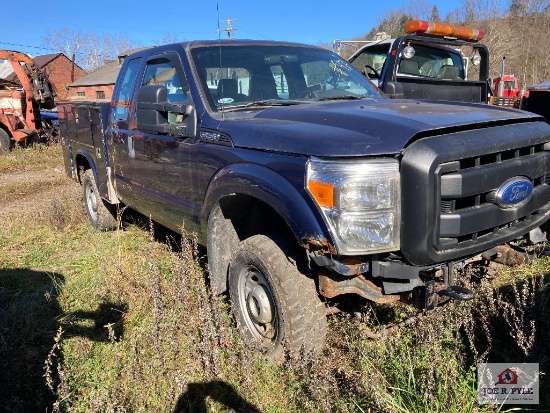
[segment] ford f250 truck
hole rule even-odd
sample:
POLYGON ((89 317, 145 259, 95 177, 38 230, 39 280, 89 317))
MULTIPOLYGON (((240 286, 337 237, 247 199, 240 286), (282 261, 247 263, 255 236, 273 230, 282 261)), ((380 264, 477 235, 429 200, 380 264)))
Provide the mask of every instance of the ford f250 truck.
POLYGON ((542 241, 540 227, 550 216, 550 126, 539 115, 487 105, 387 99, 358 71, 334 53, 317 47, 281 42, 231 41, 195 41, 150 48, 128 56, 122 65, 111 103, 63 102, 58 107, 66 171, 83 185, 84 204, 91 224, 101 230, 117 228, 116 205, 123 204, 175 231, 197 232, 199 242, 207 247, 210 283, 215 294, 228 293, 236 322, 246 341, 275 361, 285 354, 320 353, 326 335, 326 303, 356 294, 378 303, 410 300, 426 310, 451 298, 470 299, 472 292, 456 284, 453 270, 474 256, 499 257, 499 245, 542 241))

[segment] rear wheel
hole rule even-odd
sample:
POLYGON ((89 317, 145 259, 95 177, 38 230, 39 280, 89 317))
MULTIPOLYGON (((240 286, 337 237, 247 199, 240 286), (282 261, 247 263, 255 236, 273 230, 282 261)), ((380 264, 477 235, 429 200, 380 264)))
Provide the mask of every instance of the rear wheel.
POLYGON ((314 281, 299 272, 295 264, 271 238, 263 235, 255 235, 241 242, 235 252, 231 261, 229 271, 229 290, 233 312, 240 330, 247 343, 275 362, 282 361, 286 353, 291 357, 305 356, 314 357, 320 353, 324 344, 326 333, 326 323, 325 308, 317 294, 314 281))
POLYGON ((10 150, 11 146, 11 141, 10 137, 7 133, 7 132, 0 128, 0 153, 3 152, 7 152, 10 150))
POLYGON ((84 174, 82 182, 84 203, 86 212, 90 222, 94 228, 104 231, 112 230, 117 228, 116 212, 114 206, 110 204, 108 204, 100 197, 92 169, 88 169, 84 174))

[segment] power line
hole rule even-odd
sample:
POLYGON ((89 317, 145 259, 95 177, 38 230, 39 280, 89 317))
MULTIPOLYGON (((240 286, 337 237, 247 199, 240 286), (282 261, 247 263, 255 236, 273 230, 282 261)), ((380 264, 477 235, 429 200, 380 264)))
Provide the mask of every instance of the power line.
POLYGON ((56 49, 46 47, 42 47, 27 45, 19 44, 4 42, 0 42, 0 44, 3 44, 13 46, 29 48, 37 49, 50 50, 55 51, 56 49))
POLYGON ((269 40, 273 38, 268 36, 258 32, 256 32, 250 29, 249 27, 245 26, 241 23, 239 25, 242 30, 243 28, 245 32, 249 32, 263 38, 269 40))

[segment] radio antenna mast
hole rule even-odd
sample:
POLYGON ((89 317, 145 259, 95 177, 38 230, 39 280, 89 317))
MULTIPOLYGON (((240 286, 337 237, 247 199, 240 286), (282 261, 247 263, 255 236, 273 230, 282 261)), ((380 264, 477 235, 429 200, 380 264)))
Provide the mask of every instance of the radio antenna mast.
POLYGON ((231 22, 236 21, 237 21, 237 19, 233 19, 227 18, 225 19, 221 20, 226 22, 227 26, 225 29, 219 29, 220 33, 222 31, 227 32, 227 36, 229 40, 231 37, 231 33, 236 30, 239 30, 236 28, 231 26, 231 22))

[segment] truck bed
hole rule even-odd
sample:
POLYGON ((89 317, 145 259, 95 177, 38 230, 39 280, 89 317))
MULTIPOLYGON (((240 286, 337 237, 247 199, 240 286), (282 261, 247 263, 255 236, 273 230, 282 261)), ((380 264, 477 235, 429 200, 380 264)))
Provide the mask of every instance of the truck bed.
MULTIPOLYGON (((110 102, 78 101, 63 101, 58 103, 58 114, 60 131, 64 148, 64 162, 66 173, 74 179, 78 179, 79 172, 73 163, 73 159, 82 156, 88 158, 88 164, 92 162, 99 167, 108 168, 108 158, 106 134, 110 107, 110 102)), ((102 197, 109 198, 108 179, 109 174, 99 173, 96 177, 99 192, 102 197)))

